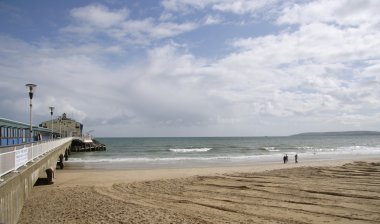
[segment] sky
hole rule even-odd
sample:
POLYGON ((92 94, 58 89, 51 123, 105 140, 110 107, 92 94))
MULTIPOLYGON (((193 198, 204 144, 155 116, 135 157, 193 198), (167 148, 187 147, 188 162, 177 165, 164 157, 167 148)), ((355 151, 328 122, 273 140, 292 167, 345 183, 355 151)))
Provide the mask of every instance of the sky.
POLYGON ((0 0, 0 117, 22 122, 29 123, 29 100, 25 84, 33 83, 38 85, 33 98, 33 125, 50 119, 49 106, 55 106, 54 118, 64 114, 84 124, 84 133, 93 129, 92 135, 102 137, 258 136, 280 136, 306 132, 358 130, 380 131, 380 1, 376 0, 286 0, 164 0, 160 1, 142 0, 108 0, 100 1, 78 0, 53 1, 43 0, 28 1, 16 0, 0 0))

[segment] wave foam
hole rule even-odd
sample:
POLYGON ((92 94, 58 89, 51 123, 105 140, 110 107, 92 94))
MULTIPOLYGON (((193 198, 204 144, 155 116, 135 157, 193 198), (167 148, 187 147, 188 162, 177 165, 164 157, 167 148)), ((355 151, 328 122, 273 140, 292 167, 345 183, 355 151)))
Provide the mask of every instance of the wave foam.
POLYGON ((206 152, 212 149, 213 148, 172 148, 168 150, 172 152, 183 153, 198 152, 206 152))

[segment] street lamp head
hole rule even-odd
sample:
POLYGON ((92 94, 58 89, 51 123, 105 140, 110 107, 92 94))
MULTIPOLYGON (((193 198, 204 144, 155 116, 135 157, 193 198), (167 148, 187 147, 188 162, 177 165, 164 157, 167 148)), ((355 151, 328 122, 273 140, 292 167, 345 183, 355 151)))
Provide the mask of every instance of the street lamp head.
POLYGON ((51 114, 52 115, 53 115, 53 111, 55 107, 51 107, 53 106, 49 107, 51 114))
POLYGON ((26 86, 29 92, 33 93, 34 88, 38 85, 34 84, 27 84, 24 86, 26 86))
POLYGON ((30 100, 31 99, 33 98, 33 94, 34 90, 35 89, 37 85, 35 84, 28 84, 24 85, 26 86, 29 93, 30 100))

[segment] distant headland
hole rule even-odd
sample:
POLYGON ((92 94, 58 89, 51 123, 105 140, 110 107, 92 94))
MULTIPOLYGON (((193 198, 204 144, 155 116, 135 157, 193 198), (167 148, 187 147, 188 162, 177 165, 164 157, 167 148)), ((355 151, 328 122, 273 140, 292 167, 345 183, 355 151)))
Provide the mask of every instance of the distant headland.
POLYGON ((341 132, 308 132, 296 134, 290 136, 362 136, 375 135, 379 135, 380 137, 380 132, 376 131, 345 131, 341 132))

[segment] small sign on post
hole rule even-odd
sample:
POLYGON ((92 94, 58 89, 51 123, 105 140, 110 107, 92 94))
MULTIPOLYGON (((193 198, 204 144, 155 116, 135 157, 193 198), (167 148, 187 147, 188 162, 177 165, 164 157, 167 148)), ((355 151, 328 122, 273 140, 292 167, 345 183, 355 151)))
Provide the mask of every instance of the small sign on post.
POLYGON ((15 153, 15 170, 22 166, 26 164, 28 160, 28 149, 24 147, 23 149, 16 150, 15 153))

